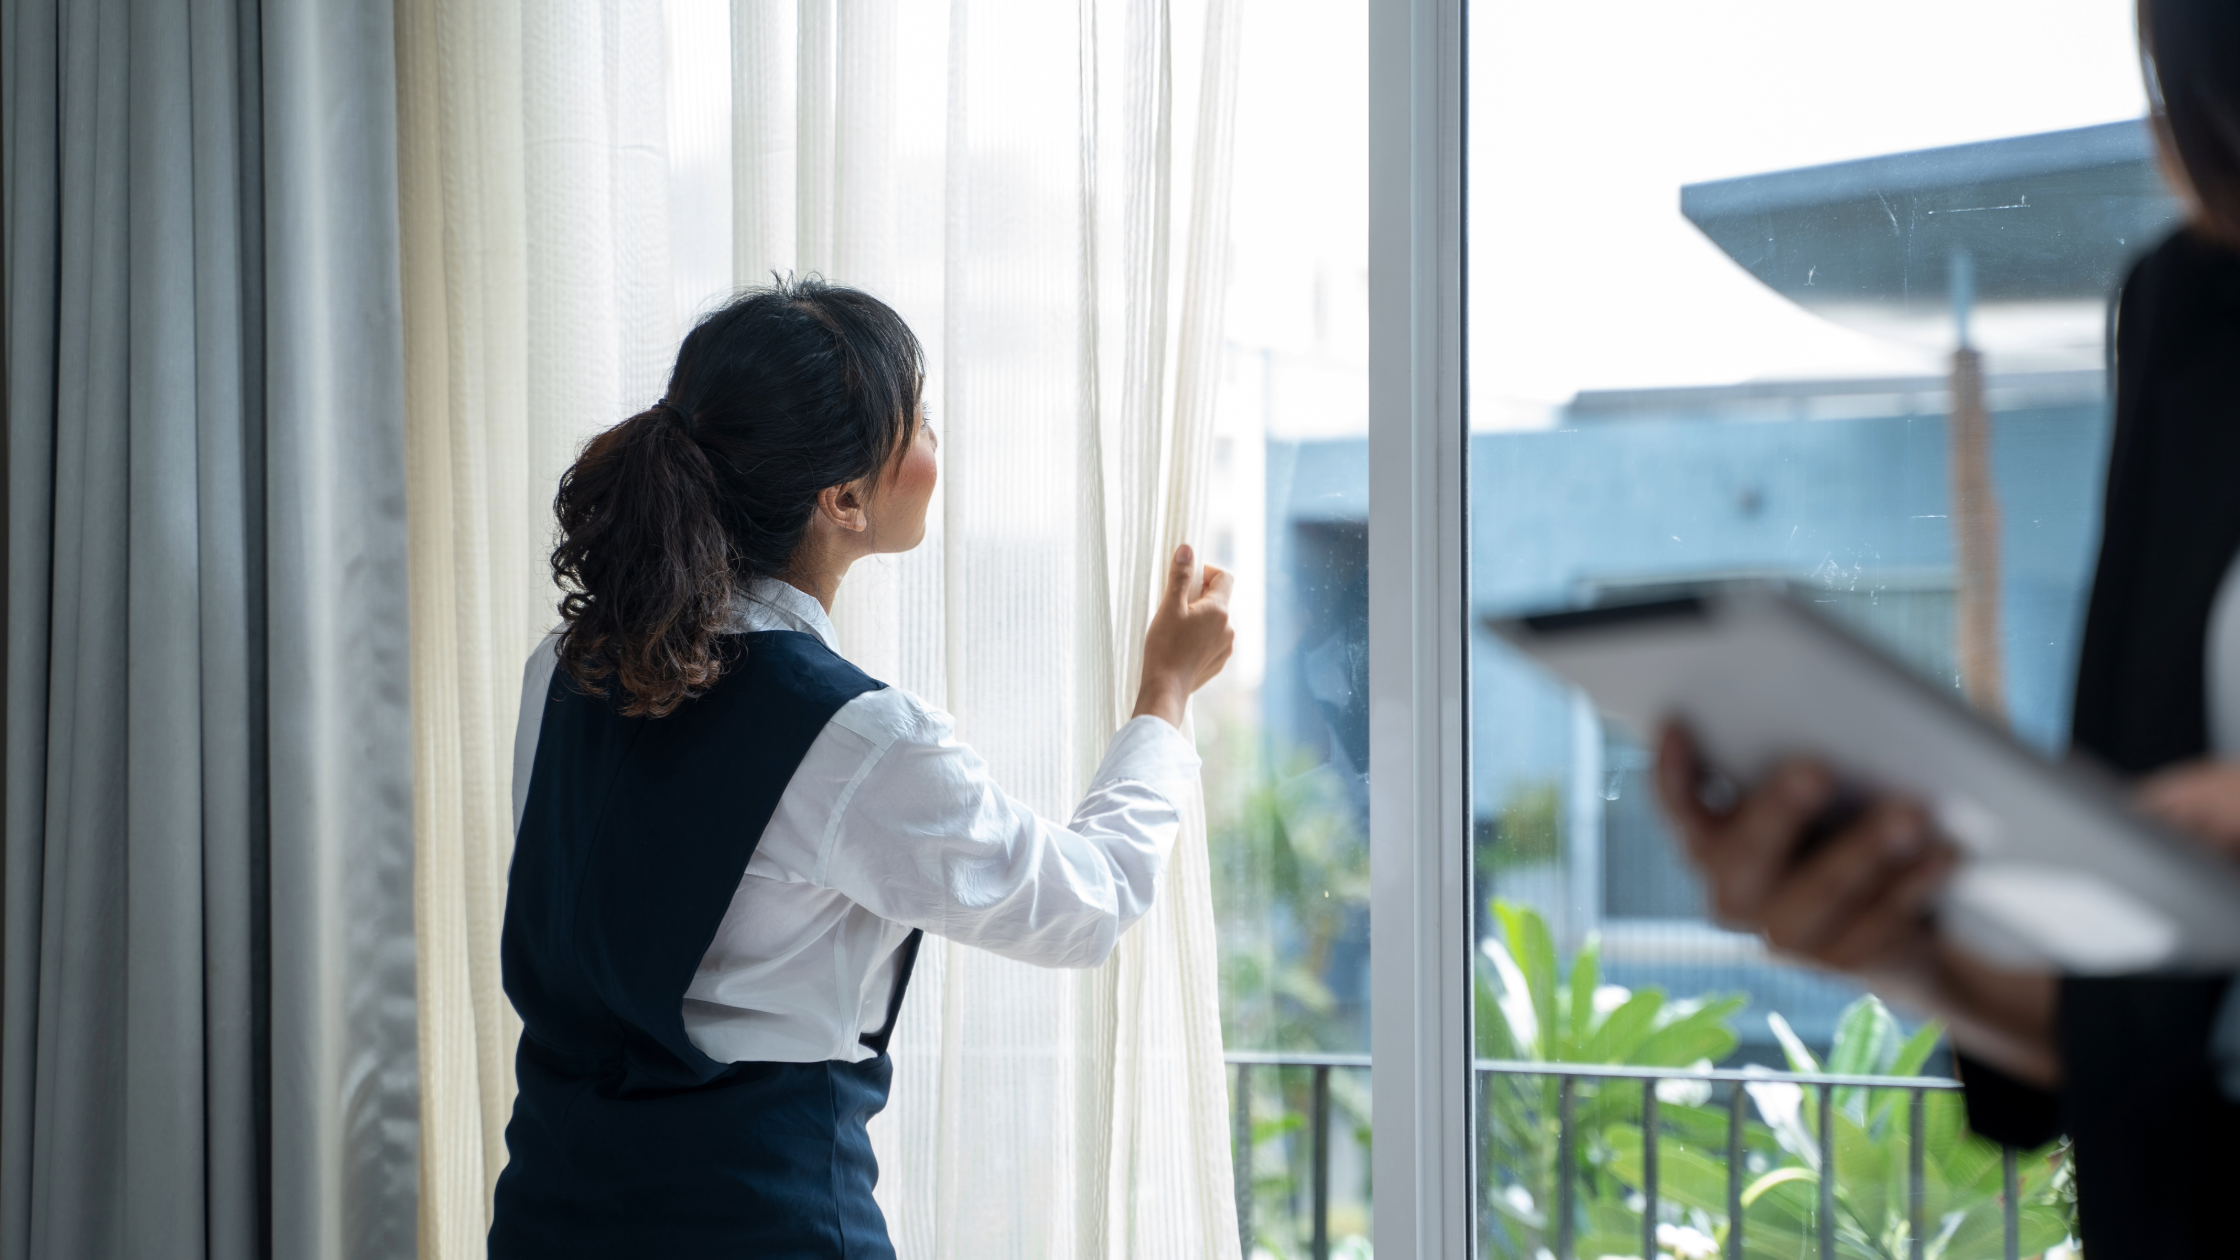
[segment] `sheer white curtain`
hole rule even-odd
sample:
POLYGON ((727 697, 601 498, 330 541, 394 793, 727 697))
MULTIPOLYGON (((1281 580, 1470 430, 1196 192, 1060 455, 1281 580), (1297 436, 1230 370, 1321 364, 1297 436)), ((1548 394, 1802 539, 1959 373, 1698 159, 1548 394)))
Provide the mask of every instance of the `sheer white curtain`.
MULTIPOLYGON (((943 441, 944 493, 926 546, 853 573, 837 615, 850 655, 872 673, 948 706, 1013 790, 1047 812, 1064 814, 1131 703, 1140 639, 1166 553, 1196 519, 1218 336, 1234 21, 1231 1, 732 0, 732 272, 742 284, 811 269, 891 299, 926 340, 933 373, 928 405, 943 441)), ((666 203, 680 182, 665 162, 663 74, 702 73, 705 50, 663 49, 659 0, 556 6, 398 2, 413 583, 413 668, 423 1075, 422 1254, 479 1256, 511 1098, 516 1023, 498 986, 497 942, 510 840, 506 788, 519 664, 551 618, 549 497, 580 438, 654 400, 693 299, 671 289, 705 207, 666 203)), ((1203 821, 1192 819, 1152 914, 1096 973, 1038 972, 962 948, 928 947, 898 1034, 894 1102, 875 1128, 889 1220, 904 1256, 1229 1257, 1237 1253, 1203 821)))
POLYGON ((548 567, 553 489, 581 439, 657 398, 680 333, 669 290, 661 7, 657 0, 612 0, 554 5, 508 0, 399 0, 397 6, 412 605, 412 662, 422 1074, 421 1254, 430 1257, 481 1257, 514 1089, 511 1061, 520 1027, 499 986, 498 941, 511 839, 509 792, 520 671, 530 649, 556 618, 548 567))
MULTIPOLYGON (((929 410, 944 445, 940 518, 926 546, 908 556, 858 565, 835 611, 848 654, 869 672, 945 704, 1006 785, 1045 812, 1064 815, 1132 702, 1141 636, 1166 555, 1198 518, 1220 318, 1235 20, 1228 0, 1168 4, 1159 0, 953 0, 945 5, 873 0, 733 0, 734 263, 744 284, 783 270, 816 270, 889 297, 927 340, 932 370, 929 410)), ((1201 804, 1197 802, 1155 911, 1097 972, 1048 972, 930 941, 897 1034, 894 1099, 874 1128, 890 1225, 905 1257, 1080 1256, 1199 1257, 1237 1254, 1211 903, 1201 804)))

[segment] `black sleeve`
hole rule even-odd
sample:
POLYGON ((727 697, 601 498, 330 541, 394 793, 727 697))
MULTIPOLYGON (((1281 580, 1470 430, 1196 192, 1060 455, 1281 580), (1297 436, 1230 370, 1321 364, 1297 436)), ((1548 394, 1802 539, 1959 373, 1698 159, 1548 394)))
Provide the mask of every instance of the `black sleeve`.
POLYGON ((2073 1140, 2084 1249, 2096 1260, 2163 1260, 2178 1256, 2220 1254, 2227 1226, 2217 1206, 2240 1180, 2240 1109, 2222 1095, 2209 1041, 2230 977, 2129 976, 2062 980, 2056 1031, 2065 1068, 2059 1094, 2032 1087, 1963 1055, 1957 1058, 1972 1132, 2022 1149, 2036 1147, 2066 1132, 2073 1140))
POLYGON ((2145 774, 2207 753, 2206 638, 2211 609, 2240 544, 2240 496, 2231 489, 2240 461, 2240 254, 2204 244, 2181 231, 2137 264, 2120 295, 2114 341, 2114 416, 2097 562, 2085 619, 2073 700, 2072 744, 2123 774, 2145 774))
MULTIPOLYGON (((2135 267, 2122 292, 2114 338, 2115 412, 2101 544, 2078 666, 2072 744, 2124 774, 2142 774, 2207 753, 2205 666, 2208 616, 2240 542, 2240 496, 2231 489, 2240 455, 2240 255, 2180 231, 2135 267)), ((2074 1140, 2083 1241, 2092 1260, 2231 1254, 2227 1206, 2240 1182, 2240 1110, 2222 1096, 2207 1044, 2228 977, 2113 977, 2063 981, 2057 1033, 2065 1074, 2059 1099, 2001 1087, 1981 1065, 1963 1065, 1970 1115, 1979 1132, 2013 1141, 2045 1134, 2056 1121, 2074 1140)))
POLYGON ((2064 1067, 2062 1114, 2074 1143, 2084 1244, 2095 1260, 2217 1254, 2229 1240, 2217 1218, 2240 1173, 2240 1110, 2221 1094, 2209 1045, 2215 1020, 2231 978, 2225 976, 2134 976, 2063 979, 2056 1026, 2064 1067))
POLYGON ((1956 1061, 1963 1086, 1969 1129, 1976 1134, 2010 1146, 2033 1148, 2058 1138, 2063 1132, 2059 1095, 2022 1082, 1980 1062, 1956 1053, 1956 1061))

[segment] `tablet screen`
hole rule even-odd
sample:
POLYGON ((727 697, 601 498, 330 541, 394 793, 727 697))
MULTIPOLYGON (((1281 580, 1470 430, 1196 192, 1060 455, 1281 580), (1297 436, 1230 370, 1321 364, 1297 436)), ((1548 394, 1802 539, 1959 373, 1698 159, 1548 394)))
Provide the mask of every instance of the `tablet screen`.
POLYGON ((1714 767, 1746 783, 1788 757, 1816 756, 1865 791, 1903 794, 1922 801, 1965 857, 1945 892, 1942 910, 1954 932, 1997 961, 2043 963, 2083 974, 2240 964, 2240 871, 2132 813, 2101 775, 2042 757, 1876 648, 1816 613, 1810 604, 1776 583, 1708 584, 1615 606, 1531 614, 1488 621, 1489 628, 1586 693, 1604 714, 1648 739, 1668 720, 1688 725, 1714 767))

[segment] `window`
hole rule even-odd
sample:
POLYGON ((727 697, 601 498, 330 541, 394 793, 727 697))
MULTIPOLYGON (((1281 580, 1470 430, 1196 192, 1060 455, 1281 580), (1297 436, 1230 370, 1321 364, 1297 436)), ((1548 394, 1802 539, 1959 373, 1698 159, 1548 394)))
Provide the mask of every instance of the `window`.
POLYGON ((1231 1061, 1241 1236, 1247 1257, 1368 1254, 1370 1086, 1367 614, 1367 385, 1366 68, 1359 54, 1366 11, 1363 0, 1247 0, 1242 4, 1230 272, 1206 543, 1212 560, 1237 572, 1237 654, 1197 711, 1221 949, 1224 1034, 1231 1061))
MULTIPOLYGON (((2176 208, 2156 178, 2125 0, 1899 0, 1875 6, 1800 5, 1781 0, 1583 6, 1476 0, 1468 4, 1468 574, 1471 614, 1602 602, 1675 581, 1759 575, 1803 584, 1825 608, 2047 749, 2061 746, 2090 570, 2109 413, 2103 348, 2110 298, 2128 263, 2174 225, 2176 208)), ((1788 1068, 1799 1046, 1823 1060, 1858 995, 1848 984, 1786 965, 1706 921, 1703 895, 1655 810, 1640 734, 1603 723, 1584 702, 1474 628, 1470 642, 1471 928, 1480 1056, 1788 1068), (1580 993, 1615 1031, 1593 1046, 1561 1047, 1540 1027, 1559 999, 1542 989, 1598 950, 1600 972, 1580 993), (1616 1025, 1671 1026, 1695 1009, 1709 1032, 1628 1046, 1616 1025)), ((1655 1087, 1664 1120, 1645 1119, 1642 1087, 1618 1080, 1568 1086, 1570 1191, 1557 1194, 1554 1081, 1481 1074, 1473 1226, 1481 1255, 1598 1254, 1711 1254, 1729 1227, 1723 1186, 1684 1183, 1725 1167, 1730 1088, 1683 1080, 1655 1087), (1661 1134, 1665 1194, 1645 1203, 1642 1126, 1661 1134)), ((1850 1200, 1872 1173, 1837 1164, 1837 1219, 1801 1179, 1755 1198, 1745 1235, 1902 1240, 1912 1223, 1850 1200)), ((1803 1119, 1769 1093, 1745 1103, 1745 1182, 1814 1159, 1809 1086, 1803 1119)), ((2059 1177, 2024 1160, 2024 1252, 2039 1249, 2059 1177)), ((1948 1254, 1999 1254, 2001 1233, 1969 1217, 1948 1254)), ((1876 1095, 1835 1093, 1866 1125, 1895 1124, 1876 1095)), ((1894 1052, 1911 1024, 1873 1033, 1894 1052)), ((1941 1050, 1916 1070, 1947 1072, 1941 1050)))

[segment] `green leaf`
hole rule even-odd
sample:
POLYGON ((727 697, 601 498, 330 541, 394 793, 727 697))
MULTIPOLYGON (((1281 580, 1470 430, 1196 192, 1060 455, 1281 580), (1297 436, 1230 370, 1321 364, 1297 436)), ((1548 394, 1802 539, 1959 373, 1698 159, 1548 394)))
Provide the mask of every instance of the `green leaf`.
POLYGON ((1902 1218, 1908 1199, 1903 1151, 1894 1142, 1879 1142, 1840 1107, 1833 1114, 1834 1171, 1840 1205, 1868 1235, 1881 1235, 1902 1218))
POLYGON ((1659 1122, 1668 1138, 1676 1135, 1694 1145, 1724 1154, 1729 1118, 1725 1107, 1713 1105, 1696 1106, 1662 1100, 1659 1107, 1659 1122))
MULTIPOLYGON (((1723 1152, 1715 1157, 1666 1133, 1658 1145, 1660 1195, 1674 1202, 1722 1216, 1726 1209, 1726 1176, 1723 1152)), ((1642 1132, 1638 1125, 1622 1124, 1603 1131, 1612 1152, 1609 1168, 1624 1182, 1640 1187, 1644 1174, 1642 1132)))
MULTIPOLYGON (((1809 1181, 1792 1181, 1768 1186, 1758 1200, 1745 1206, 1746 1231, 1755 1240, 1766 1233, 1785 1231, 1799 1237, 1814 1233, 1817 1216, 1817 1177, 1809 1181)), ((1793 1257, 1812 1255, 1812 1248, 1789 1254, 1793 1257)))
POLYGON ((1652 1031, 1637 1044, 1626 1062, 1654 1066, 1687 1066, 1701 1060, 1720 1061, 1732 1053, 1739 1040, 1731 1027, 1732 1017, 1746 1005, 1747 999, 1740 995, 1730 995, 1707 1001, 1697 1009, 1652 1031))
POLYGON ((1924 1100, 1926 1133, 1924 1148, 1928 1160, 1944 1175, 1943 1161, 1946 1155, 1956 1150, 1966 1132, 1965 1103, 1957 1093, 1939 1091, 1928 1094, 1924 1100))
POLYGON ((1570 1005, 1567 1042, 1562 1053, 1552 1054, 1550 1058, 1569 1059, 1587 1042, 1594 1025, 1594 994, 1599 984, 1599 933, 1590 932, 1573 963, 1570 981, 1570 1005))
POLYGON ((1498 987, 1495 999, 1500 1006, 1516 1052, 1515 1057, 1522 1059, 1543 1059, 1542 1025, 1535 1014, 1535 1006, 1528 980, 1509 950, 1498 940, 1487 939, 1482 950, 1495 970, 1498 987))
POLYGON ((1255 1117, 1251 1122, 1252 1141, 1256 1146, 1281 1136, 1302 1130, 1305 1124, 1303 1117, 1295 1112, 1287 1112, 1279 1117, 1267 1119, 1255 1117))
POLYGON ((1635 993, 1605 1018, 1580 1053, 1580 1061, 1596 1063, 1634 1063, 1639 1061, 1635 1056, 1636 1049, 1652 1028, 1666 998, 1661 991, 1649 987, 1635 993))
POLYGON ((2059 1209, 2050 1205, 2026 1205, 2018 1209, 2018 1254, 2027 1255, 2040 1254, 2069 1236, 2070 1226, 2059 1209))
POLYGON ((1557 964, 1553 942, 1544 919, 1528 905, 1497 899, 1495 906, 1497 916, 1502 923, 1509 950, 1525 980, 1540 1031, 1539 1042, 1542 1057, 1550 1057, 1561 1041, 1556 1014, 1556 986, 1557 964))
POLYGON ((1792 1183, 1818 1184, 1818 1176, 1813 1170, 1797 1166, 1789 1166, 1771 1171, 1754 1180, 1742 1193, 1742 1202, 1746 1212, 1770 1191, 1779 1186, 1792 1183))
POLYGON ((1812 1255, 1817 1241, 1800 1229, 1771 1224, 1752 1214, 1749 1219, 1745 1235, 1745 1254, 1748 1260, 1794 1260, 1812 1255))
MULTIPOLYGON (((1917 1076, 1943 1035, 1943 1025, 1930 1020, 1905 1041, 1887 1071, 1892 1076, 1917 1076)), ((1880 1131, 1892 1124, 1909 1125, 1911 1117, 1900 1111, 1910 1103, 1911 1091, 1899 1090, 1876 1091, 1870 1118, 1872 1124, 1880 1131)))
POLYGON ((1923 1024, 1903 1045, 1888 1070, 1888 1074, 1895 1076, 1909 1076, 1918 1074, 1942 1037, 1945 1030, 1940 1022, 1932 1020, 1923 1024))
POLYGON ((1830 1073, 1867 1075, 1884 1073, 1899 1053, 1899 1033, 1896 1019, 1884 1004, 1871 993, 1854 1001, 1840 1014, 1827 1068, 1830 1073))
MULTIPOLYGON (((1885 1074, 1900 1052, 1899 1028, 1895 1017, 1877 997, 1867 993, 1846 1007, 1839 1017, 1827 1069, 1831 1073, 1853 1075, 1885 1074)), ((1866 1118, 1866 1101, 1863 1091, 1855 1086, 1836 1089, 1834 1105, 1862 1123, 1866 1118)))
POLYGON ((1818 1062, 1780 1013, 1768 1011, 1766 1018, 1769 1027, 1781 1045, 1791 1070, 1799 1072, 1816 1072, 1820 1070, 1818 1062))
POLYGON ((1500 1005, 1496 988, 1499 980, 1487 974, 1487 963, 1480 963, 1473 971, 1473 997, 1477 1050, 1479 1056, 1498 1059, 1513 1059, 1521 1057, 1516 1041, 1500 1005))
POLYGON ((1997 1144, 1973 1135, 1959 1136, 1942 1146, 1930 1145, 1924 1152, 1935 1165, 1950 1194, 1972 1200, 1994 1197, 2001 1191, 2001 1152, 1997 1144))
MULTIPOLYGON (((2005 1254, 2003 1212, 1997 1202, 1988 1202, 1973 1209, 1952 1233, 1941 1253, 1943 1260, 1996 1260, 2005 1254)), ((2041 1205, 2024 1205, 2018 1209, 2018 1255, 2028 1256, 2041 1253, 2067 1235, 2067 1226, 2055 1209, 2041 1205)))

